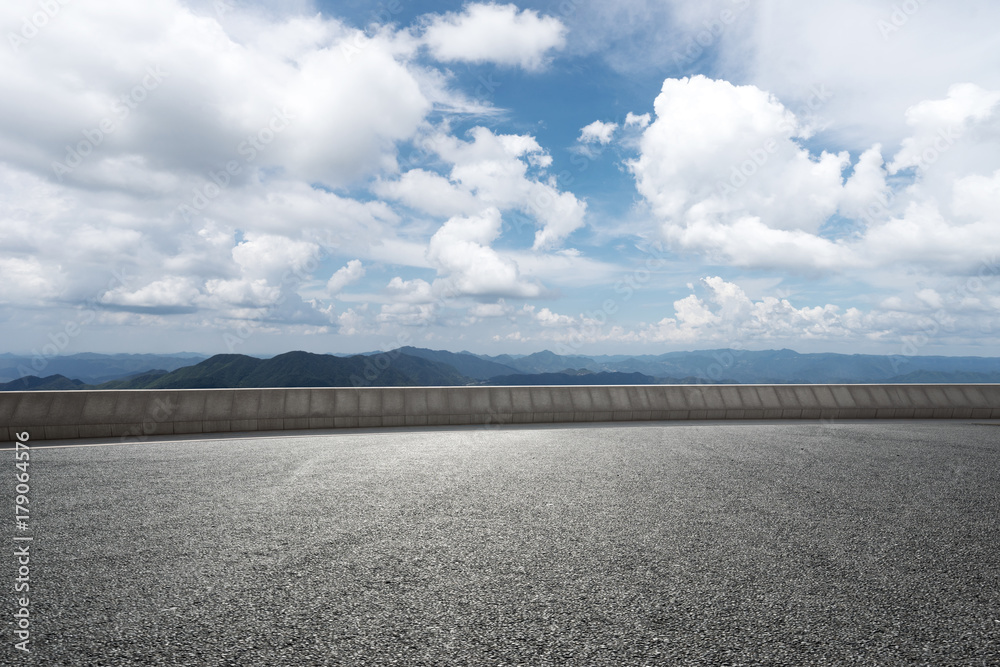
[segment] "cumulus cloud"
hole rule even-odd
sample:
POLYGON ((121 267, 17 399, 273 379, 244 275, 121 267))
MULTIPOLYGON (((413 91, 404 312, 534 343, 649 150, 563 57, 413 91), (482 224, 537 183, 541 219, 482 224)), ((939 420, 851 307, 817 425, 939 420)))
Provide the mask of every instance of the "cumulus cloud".
POLYGON ((754 3, 736 27, 720 36, 718 43, 724 71, 717 73, 726 78, 738 71, 741 78, 777 95, 799 113, 809 108, 832 123, 827 133, 840 145, 850 145, 860 150, 877 142, 893 148, 913 132, 904 122, 904 112, 921 100, 937 99, 952 85, 967 81, 992 90, 1000 89, 1000 71, 982 56, 994 34, 992 28, 1000 19, 1000 7, 993 3, 963 0, 947 5, 925 2, 910 4, 896 3, 881 4, 858 0, 816 0, 810 3, 778 4, 754 3), (809 100, 818 82, 833 94, 822 101, 809 100))
POLYGON ((522 326, 515 333, 495 339, 556 342, 565 354, 582 346, 600 343, 625 344, 629 343, 685 346, 710 344, 722 347, 808 345, 813 342, 826 346, 882 346, 889 354, 910 355, 926 352, 925 346, 973 342, 985 331, 992 331, 990 304, 1000 303, 995 277, 1000 274, 1000 264, 995 263, 985 268, 982 279, 962 281, 947 288, 924 288, 882 301, 877 308, 866 310, 829 303, 818 305, 795 304, 784 292, 751 298, 740 284, 715 276, 703 278, 697 286, 688 284, 692 293, 673 302, 672 312, 658 321, 633 328, 609 322, 609 318, 586 314, 570 317, 526 305, 522 310, 536 326, 522 326))
MULTIPOLYGON (((509 5, 469 4, 459 13, 422 17, 416 28, 376 27, 366 32, 300 4, 269 12, 228 5, 225 12, 175 0, 152 0, 141 9, 97 0, 73 8, 73 20, 53 20, 32 39, 0 52, 0 84, 17 103, 0 107, 0 236, 6 253, 0 274, 25 299, 48 307, 85 299, 122 312, 179 314, 202 311, 197 324, 211 326, 212 318, 332 318, 332 306, 322 301, 365 277, 362 262, 377 261, 436 269, 440 294, 540 294, 539 282, 519 275, 516 262, 485 243, 453 235, 452 217, 475 218, 489 209, 520 211, 538 224, 535 251, 557 247, 584 222, 585 203, 558 189, 546 171, 553 159, 532 136, 473 130, 468 142, 450 135, 449 114, 490 111, 488 104, 469 101, 448 72, 418 57, 421 48, 445 62, 488 62, 538 71, 565 42, 566 28, 558 19, 509 5), (434 138, 445 168, 442 174, 423 168, 400 171, 397 156, 400 145, 434 138), (441 232, 430 239, 433 221, 403 231, 411 213, 403 206, 444 222, 441 232), (331 275, 313 276, 332 254, 344 267, 331 275), (474 267, 455 253, 460 245, 484 262, 474 267), (127 281, 112 279, 110 271, 127 275, 127 281)), ((19 32, 23 9, 4 4, 0 24, 19 32)), ((389 289, 384 296, 410 304, 417 294, 389 289)))
POLYGON ((389 181, 384 180, 377 183, 373 189, 380 196, 399 201, 408 206, 431 215, 447 217, 458 213, 467 214, 476 211, 481 205, 473 193, 439 174, 417 168, 406 171, 397 179, 389 181))
POLYGON ((935 202, 911 203, 902 215, 892 218, 869 229, 858 251, 871 265, 884 266, 903 264, 934 267, 941 271, 965 273, 975 271, 988 258, 1000 252, 1000 226, 995 212, 991 212, 973 222, 957 223, 945 217, 935 202))
POLYGON ((482 203, 504 209, 515 209, 535 218, 542 227, 536 234, 533 248, 537 250, 556 246, 575 230, 583 226, 586 206, 570 192, 561 192, 551 183, 528 175, 532 156, 545 156, 535 138, 525 135, 497 135, 485 128, 477 127, 470 132, 473 141, 466 142, 453 138, 443 138, 437 143, 439 155, 453 164, 450 178, 475 195, 482 203))
MULTIPOLYGON (((389 28, 363 33, 330 16, 254 12, 234 6, 220 16, 171 0, 152 0, 142 10, 98 0, 73 9, 73 20, 54 20, 20 48, 0 51, 0 85, 20 102, 0 107, 0 233, 6 253, 0 276, 24 298, 48 306, 86 298, 109 308, 156 309, 178 313, 204 309, 220 316, 255 318, 280 300, 323 315, 330 306, 298 298, 299 287, 329 252, 364 258, 411 242, 423 262, 426 237, 419 245, 396 236, 400 216, 387 201, 359 201, 344 194, 374 173, 384 177, 397 171, 397 145, 423 132, 428 112, 466 109, 444 73, 412 63, 418 43, 389 28), (110 279, 114 271, 127 273, 127 284, 110 279)), ((380 194, 443 217, 482 211, 484 204, 470 189, 428 172, 413 169, 380 194), (437 206, 453 191, 458 199, 437 206)), ((496 140, 506 158, 539 170, 552 160, 532 138, 500 135, 496 140)), ((356 259, 327 281, 334 293, 364 273, 356 259)), ((517 26, 546 31, 554 22, 531 12, 515 12, 512 19, 517 26)), ((0 23, 20 31, 21 9, 6 5, 0 11, 0 23)), ((538 66, 551 45, 526 56, 525 66, 538 66)), ((388 251, 388 260, 407 262, 406 257, 388 251)), ((468 15, 478 20, 485 14, 473 7, 468 15)))
POLYGON ((557 314, 546 307, 533 313, 534 317, 542 326, 549 327, 565 327, 570 326, 576 323, 575 319, 569 316, 557 314))
POLYGON ((968 219, 981 220, 996 216, 1000 208, 1000 168, 990 175, 972 174, 955 181, 953 189, 952 211, 957 215, 968 219))
MULTIPOLYGON (((265 279, 253 279, 241 278, 239 279, 209 279, 205 285, 205 294, 213 300, 220 307, 232 306, 231 315, 238 315, 241 308, 256 309, 271 306, 279 301, 281 294, 281 287, 277 285, 269 285, 265 279)), ((254 312, 249 316, 253 317, 258 314, 254 312)))
POLYGON ((367 304, 356 309, 352 308, 348 309, 337 316, 336 322, 338 326, 338 331, 341 335, 350 336, 369 334, 374 331, 366 315, 367 304))
MULTIPOLYGON (((320 302, 305 302, 296 292, 296 288, 317 268, 320 249, 315 243, 277 235, 248 232, 243 240, 233 246, 228 245, 229 235, 217 232, 216 245, 229 249, 232 262, 219 264, 219 272, 230 277, 213 277, 202 275, 171 275, 151 280, 133 276, 103 292, 98 302, 106 306, 140 312, 189 313, 205 308, 225 317, 260 319, 264 308, 268 317, 283 317, 291 322, 308 323, 314 315, 323 313, 328 309, 320 302)), ((163 266, 181 269, 189 268, 186 261, 166 260, 163 266)), ((199 236, 211 236, 211 230, 202 229, 199 236)))
POLYGON ((360 260, 355 259, 350 261, 344 266, 339 269, 331 276, 326 285, 327 293, 331 295, 335 295, 342 291, 345 287, 358 281, 365 275, 365 270, 360 260))
POLYGON ((521 278, 516 263, 503 257, 489 246, 499 236, 501 228, 501 213, 494 207, 486 210, 477 216, 451 218, 433 235, 428 246, 427 257, 455 294, 478 295, 494 295, 532 297, 539 295, 541 291, 539 286, 521 278))
MULTIPOLYGON (((89 187, 165 193, 184 184, 177 179, 186 172, 209 180, 209 173, 222 174, 220 180, 244 182, 257 167, 279 166, 302 179, 338 185, 355 181, 360 175, 393 163, 394 142, 411 136, 433 104, 418 72, 397 59, 396 46, 383 36, 367 37, 330 18, 293 16, 274 22, 244 12, 240 31, 210 15, 200 15, 176 0, 152 0, 140 10, 98 0, 74 8, 72 20, 54 20, 21 50, 5 49, 0 56, 0 85, 20 99, 18 105, 6 105, 0 117, 0 142, 6 156, 20 166, 89 187), (76 85, 62 85, 67 71, 73 72, 76 85), (233 161, 240 172, 226 174, 225 165, 233 161)), ((4 24, 20 19, 20 8, 5 4, 0 17, 4 24)))
POLYGON ((533 331, 523 326, 516 334, 517 340, 546 340, 575 346, 597 343, 625 343, 699 345, 710 343, 727 346, 755 343, 773 344, 788 341, 877 341, 914 325, 919 321, 920 313, 905 317, 892 311, 864 312, 856 308, 842 308, 833 304, 818 306, 795 306, 785 297, 769 296, 753 299, 736 283, 714 276, 702 279, 693 294, 673 301, 673 313, 654 323, 632 328, 609 322, 607 316, 599 317, 594 313, 581 314, 576 317, 555 313, 551 309, 526 306, 521 310, 538 327, 533 331))
POLYGON ((397 276, 392 279, 388 284, 386 288, 387 292, 393 297, 394 301, 415 304, 428 304, 435 300, 431 284, 426 281, 421 279, 405 280, 397 276))
POLYGON ((624 124, 627 127, 636 127, 643 129, 649 125, 651 121, 651 117, 649 113, 644 113, 640 115, 635 114, 632 112, 628 112, 624 124))
POLYGON ((146 284, 135 291, 121 286, 107 292, 100 298, 103 304, 135 309, 154 310, 162 312, 194 311, 196 302, 201 298, 201 291, 193 279, 186 277, 172 276, 146 284))
MULTIPOLYGON (((180 314, 204 308, 225 316, 256 317, 283 292, 289 308, 324 310, 326 305, 302 302, 295 292, 323 247, 338 247, 353 255, 391 237, 398 216, 385 202, 361 202, 329 191, 395 166, 396 143, 412 137, 433 105, 446 102, 448 93, 426 71, 407 62, 407 47, 386 32, 366 36, 329 17, 268 14, 233 7, 221 16, 171 0, 153 0, 141 9, 98 0, 68 8, 17 48, 0 50, 0 85, 18 102, 0 108, 0 231, 5 251, 16 255, 3 269, 4 281, 52 308, 86 298, 109 308, 153 309, 180 314), (20 278, 18 267, 41 256, 53 265, 34 269, 49 287, 20 278), (73 279, 54 287, 66 271, 73 279)), ((23 8, 8 4, 0 8, 0 24, 19 33, 23 8)))
POLYGON ((586 144, 593 143, 597 143, 601 145, 606 145, 610 143, 614 134, 618 127, 617 123, 607 123, 598 120, 582 128, 578 141, 586 144))
POLYGON ((910 167, 926 170, 953 146, 966 132, 969 127, 988 119, 994 115, 1000 102, 1000 91, 988 91, 975 84, 968 83, 951 86, 945 99, 925 100, 909 108, 906 113, 906 124, 911 127, 914 134, 903 141, 900 149, 888 166, 889 173, 893 174, 910 167))
POLYGON ((787 300, 769 296, 757 301, 752 301, 738 285, 715 276, 702 279, 702 285, 709 291, 705 299, 694 294, 674 302, 674 314, 636 333, 640 339, 658 342, 689 342, 709 340, 722 341, 800 339, 819 338, 826 339, 870 333, 870 328, 865 326, 865 317, 856 309, 843 310, 834 305, 797 308, 787 300))
POLYGON ((287 272, 301 271, 317 258, 319 251, 318 245, 314 243, 271 234, 248 233, 245 239, 233 248, 232 256, 244 275, 252 277, 265 277, 277 281, 287 272))
POLYGON ((573 232, 584 225, 586 204, 570 192, 560 191, 552 177, 545 172, 552 159, 533 136, 497 134, 485 127, 474 127, 469 132, 469 141, 439 132, 427 138, 426 144, 451 167, 447 177, 420 169, 409 170, 393 181, 383 180, 376 185, 376 192, 432 215, 471 215, 490 207, 517 211, 534 219, 540 228, 535 235, 533 250, 547 250, 558 246, 573 232))
MULTIPOLYGON (((382 305, 374 318, 374 323, 380 331, 387 333, 397 326, 408 327, 418 326, 422 327, 437 323, 442 309, 443 301, 440 295, 435 293, 435 286, 425 280, 417 278, 408 281, 396 276, 388 283, 385 290, 391 302, 382 305)), ((363 313, 356 313, 352 318, 353 326, 360 326, 363 313)))
MULTIPOLYGON (((715 262, 744 267, 789 269, 806 272, 905 264, 951 270, 962 265, 960 257, 977 248, 999 248, 994 215, 982 206, 968 206, 977 192, 990 193, 990 179, 976 173, 954 181, 956 207, 975 220, 959 222, 945 215, 938 200, 952 195, 939 183, 922 177, 909 188, 889 185, 888 176, 929 157, 928 147, 940 152, 941 133, 950 127, 972 132, 995 117, 999 96, 974 86, 955 86, 945 99, 925 101, 912 107, 907 120, 915 130, 886 168, 879 145, 871 146, 853 161, 848 152, 814 154, 804 146, 812 130, 773 96, 753 86, 741 86, 697 76, 687 79, 667 79, 655 103, 656 118, 642 134, 639 157, 629 163, 639 191, 662 226, 662 235, 676 248, 700 254, 715 262), (853 233, 845 234, 828 224, 838 218, 854 221, 853 233)), ((953 139, 943 149, 960 154, 967 149, 953 139)), ((946 182, 955 172, 935 168, 934 178, 946 182)))
POLYGON ((843 187, 843 172, 850 163, 848 153, 812 155, 796 141, 807 138, 809 132, 776 98, 753 86, 735 86, 728 82, 699 77, 666 80, 655 102, 656 119, 642 134, 640 158, 630 163, 639 191, 651 204, 655 212, 670 225, 682 225, 695 220, 723 221, 748 216, 763 218, 771 228, 816 232, 824 220, 836 212, 843 187))
POLYGON ((855 313, 833 306, 803 307, 741 296, 736 285, 707 282, 648 329, 601 328, 605 340, 671 340, 729 330, 779 333, 798 326, 831 339, 904 331, 926 309, 946 310, 959 328, 968 312, 987 319, 1000 305, 993 288, 956 297, 932 278, 973 275, 1000 250, 1000 74, 980 52, 996 9, 978 6, 978 22, 955 18, 963 12, 925 3, 902 31, 860 33, 857 25, 876 26, 882 9, 857 1, 826 0, 781 8, 718 0, 702 3, 638 0, 602 4, 584 0, 572 22, 506 4, 472 3, 450 14, 421 16, 414 25, 355 27, 303 1, 270 7, 158 0, 136 5, 96 0, 66 6, 35 37, 10 44, 22 28, 23 2, 0 6, 0 27, 11 48, 0 50, 0 85, 11 102, 0 106, 0 295, 0 321, 20 323, 4 331, 23 350, 84 308, 95 308, 99 325, 173 327, 161 339, 240 322, 264 332, 319 333, 335 320, 343 335, 364 335, 423 324, 501 326, 506 316, 547 337, 592 327, 588 316, 565 314, 557 302, 524 311, 512 301, 613 284, 622 271, 615 251, 635 244, 615 237, 604 262, 565 245, 596 243, 585 228, 593 172, 573 183, 537 136, 529 117, 512 118, 459 90, 471 80, 449 68, 477 63, 539 71, 556 55, 600 52, 619 69, 675 67, 677 72, 694 71, 685 48, 701 49, 713 78, 667 79, 655 101, 655 115, 629 113, 618 123, 595 122, 583 128, 571 152, 586 153, 610 145, 637 152, 629 167, 642 200, 629 227, 603 218, 591 230, 603 240, 651 221, 672 251, 704 261, 784 274, 847 271, 853 280, 880 285, 880 312, 855 313), (384 287, 346 296, 346 286, 371 281, 375 271, 384 287), (488 114, 498 128, 474 127, 462 136, 471 114, 488 114), (338 314, 329 302, 340 293, 342 300, 370 300, 338 314), (891 286, 919 281, 909 293, 891 297, 891 286), (705 27, 729 8, 737 20, 705 27), (411 150, 423 162, 402 163, 398 156, 411 150))
POLYGON ((520 10, 513 4, 500 5, 494 4, 472 3, 465 6, 463 12, 431 17, 422 37, 434 57, 441 61, 491 62, 507 66, 518 66, 530 70, 538 70, 544 66, 548 51, 561 49, 565 43, 566 27, 557 18, 541 15, 533 10, 520 10))

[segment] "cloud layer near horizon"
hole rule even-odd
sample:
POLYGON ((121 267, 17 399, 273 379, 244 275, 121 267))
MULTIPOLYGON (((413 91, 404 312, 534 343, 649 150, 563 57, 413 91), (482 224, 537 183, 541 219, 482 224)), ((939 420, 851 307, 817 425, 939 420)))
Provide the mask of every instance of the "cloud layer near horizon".
MULTIPOLYGON (((412 341, 449 348, 532 349, 552 341, 605 350, 723 342, 892 349, 923 335, 922 351, 987 348, 998 342, 992 319, 1000 304, 1000 150, 1000 81, 971 45, 955 56, 966 10, 983 3, 963 2, 937 28, 944 74, 894 90, 860 62, 878 52, 928 62, 915 41, 941 15, 932 5, 894 21, 857 2, 841 8, 872 23, 855 52, 842 55, 852 80, 797 34, 789 47, 814 54, 812 73, 786 71, 770 33, 787 29, 787 18, 745 2, 573 3, 574 11, 469 2, 458 11, 428 11, 405 23, 347 18, 320 4, 291 7, 151 0, 140 7, 97 1, 61 4, 42 21, 32 3, 8 3, 1 10, 0 84, 13 102, 0 107, 0 320, 12 352, 38 348, 72 323, 87 320, 86 348, 179 345, 214 352, 236 340, 243 351, 298 347, 343 350, 412 341), (556 142, 545 124, 567 112, 561 91, 578 83, 572 67, 596 58, 615 74, 556 142), (614 78, 647 76, 629 54, 639 45, 670 74, 613 113, 614 78), (482 90, 496 88, 494 75, 548 88, 543 105, 505 90, 507 108, 482 90), (867 119, 857 114, 858 96, 882 84, 867 119), (650 269, 649 244, 662 248, 650 269)), ((835 33, 846 25, 823 2, 794 12, 823 45, 822 17, 835 33)))

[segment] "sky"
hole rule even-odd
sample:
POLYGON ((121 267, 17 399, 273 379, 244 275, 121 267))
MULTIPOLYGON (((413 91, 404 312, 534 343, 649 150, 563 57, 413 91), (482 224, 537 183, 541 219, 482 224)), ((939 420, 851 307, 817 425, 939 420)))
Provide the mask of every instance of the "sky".
POLYGON ((991 1, 571 0, 505 3, 191 0, 7 0, 0 13, 0 351, 46 357, 84 352, 276 354, 293 349, 341 354, 409 346, 481 353, 650 354, 706 347, 904 355, 998 355, 1000 333, 1000 4, 991 1))

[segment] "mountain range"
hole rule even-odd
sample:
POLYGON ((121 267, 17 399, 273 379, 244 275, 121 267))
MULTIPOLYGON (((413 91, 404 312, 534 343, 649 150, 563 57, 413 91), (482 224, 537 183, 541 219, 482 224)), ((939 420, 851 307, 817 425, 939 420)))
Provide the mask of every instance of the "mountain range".
POLYGON ((774 384, 801 383, 1000 383, 1000 358, 927 356, 897 357, 872 355, 800 354, 791 350, 752 351, 725 349, 634 356, 616 355, 559 355, 547 350, 527 355, 485 355, 405 347, 396 350, 348 356, 294 351, 266 359, 236 354, 221 354, 207 358, 191 354, 165 355, 116 355, 82 354, 43 360, 0 354, 0 387, 0 391, 26 390, 262 387, 523 385, 751 383, 774 384), (29 373, 38 366, 57 372, 47 375, 29 373))
POLYGON ((38 376, 61 375, 88 383, 96 384, 124 377, 153 369, 162 369, 171 371, 203 361, 207 356, 190 353, 183 353, 163 355, 151 354, 115 354, 111 355, 91 353, 85 353, 63 356, 44 356, 40 354, 33 356, 6 354, 0 354, 0 383, 6 383, 30 375, 38 376))

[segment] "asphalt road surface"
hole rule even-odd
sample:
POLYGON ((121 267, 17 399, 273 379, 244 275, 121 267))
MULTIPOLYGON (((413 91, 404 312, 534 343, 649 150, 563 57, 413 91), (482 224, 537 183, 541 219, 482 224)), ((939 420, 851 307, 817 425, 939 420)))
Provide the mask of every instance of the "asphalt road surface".
MULTIPOLYGON (((999 665, 1000 652, 1000 425, 983 423, 872 422, 601 425, 585 427, 395 430, 172 441, 31 449, 30 655, 14 650, 13 593, 7 593, 0 664, 65 665, 907 665, 999 665)), ((14 514, 14 453, 3 450, 0 484, 9 513, 14 514)), ((0 567, 12 588, 18 560, 8 555, 0 567)), ((15 546, 12 516, 2 534, 15 546)))

